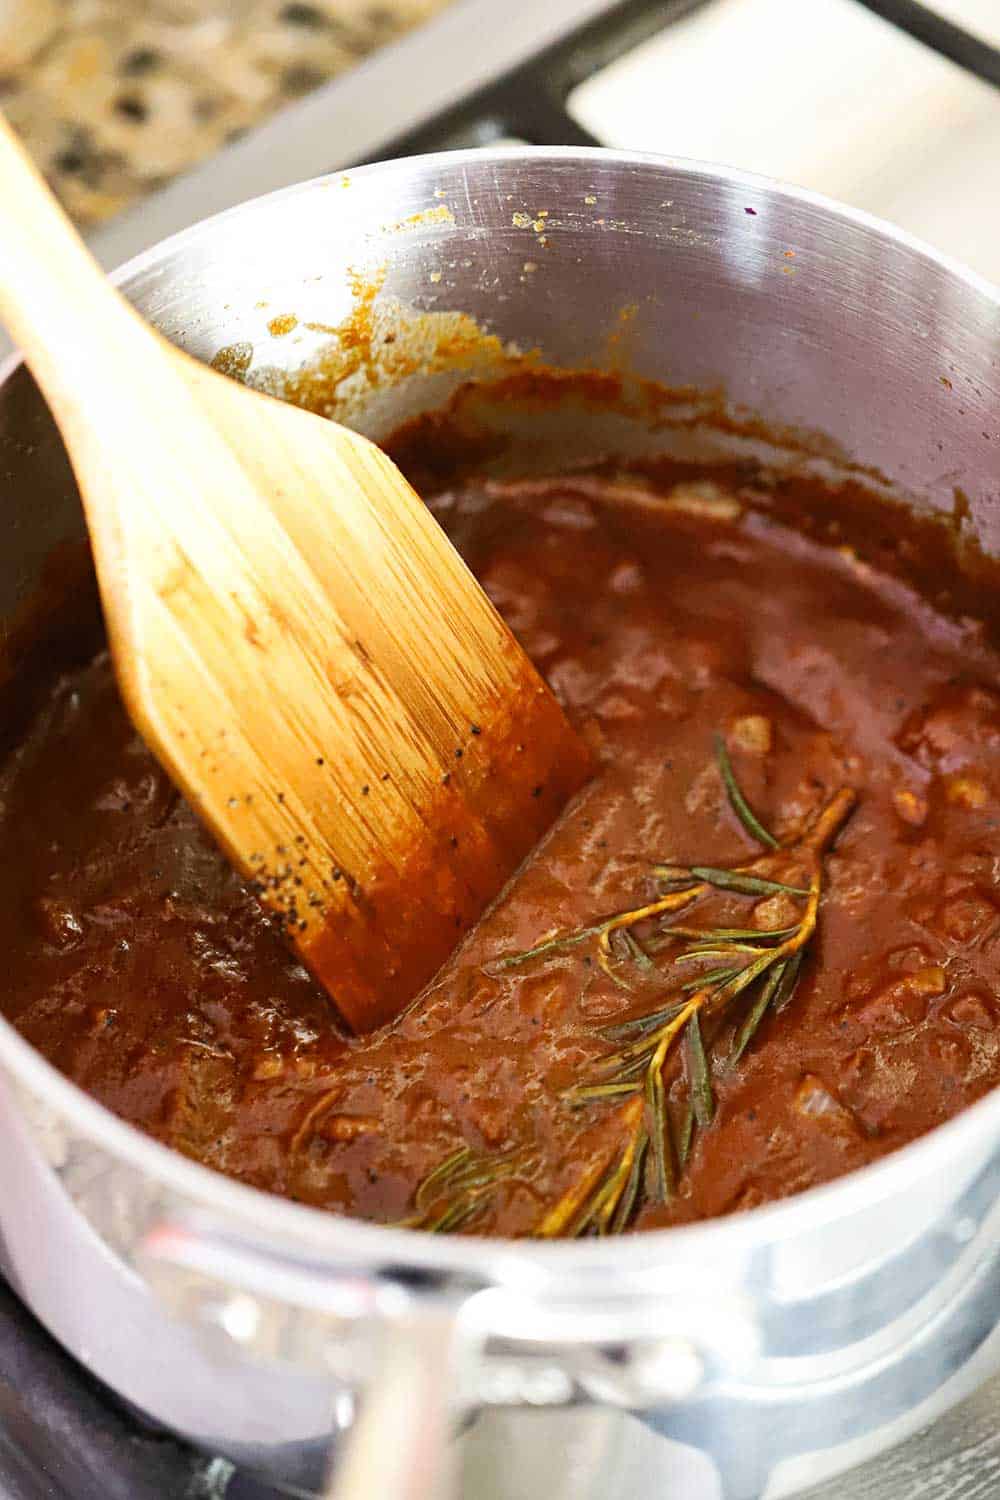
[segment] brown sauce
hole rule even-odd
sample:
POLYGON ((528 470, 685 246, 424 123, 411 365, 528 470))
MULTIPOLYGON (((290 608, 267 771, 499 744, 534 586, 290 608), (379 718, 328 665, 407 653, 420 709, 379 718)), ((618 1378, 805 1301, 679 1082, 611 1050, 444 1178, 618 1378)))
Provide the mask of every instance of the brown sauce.
MULTIPOLYGON (((731 809, 712 747, 722 731, 748 802, 786 844, 798 838, 840 786, 854 788, 858 803, 826 859, 817 933, 790 1004, 765 1018, 737 1064, 727 1060, 747 1005, 738 1001, 706 1033, 715 1118, 695 1130, 690 1155, 667 1202, 640 1196, 634 1226, 651 1227, 735 1211, 797 1192, 870 1162, 950 1117, 1000 1081, 1000 923, 996 893, 1000 842, 1000 660, 980 622, 942 612, 892 573, 744 506, 716 487, 680 491, 679 505, 636 504, 588 479, 505 487, 472 481, 433 500, 434 509, 596 753, 599 772, 424 996, 392 1028, 353 1040, 125 721, 106 656, 61 678, 7 766, 0 784, 0 944, 6 956, 3 1008, 21 1032, 67 1075, 125 1119, 182 1152, 247 1183, 312 1204, 381 1221, 406 1219, 423 1176, 464 1145, 477 1154, 520 1149, 514 1169, 479 1201, 468 1231, 526 1235, 613 1143, 621 1103, 603 1098, 572 1107, 565 1092, 590 1078, 609 1046, 599 1030, 653 1008, 677 977, 655 948, 656 922, 636 928, 658 972, 608 976, 587 944, 496 971, 495 961, 544 937, 656 898, 655 862, 734 867, 760 854, 731 809)), ((760 924, 759 901, 713 891, 684 913, 694 924, 760 924)), ((690 1058, 677 1050, 662 1073, 675 1130, 690 1090, 690 1058)), ((790 898, 782 896, 763 925, 781 925, 790 898)))

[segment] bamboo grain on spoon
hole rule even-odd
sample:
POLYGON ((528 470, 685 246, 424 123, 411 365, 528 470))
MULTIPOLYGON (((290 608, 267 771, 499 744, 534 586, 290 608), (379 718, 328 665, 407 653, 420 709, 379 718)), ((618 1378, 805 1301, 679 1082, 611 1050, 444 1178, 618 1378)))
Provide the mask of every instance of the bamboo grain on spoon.
POLYGON ((8 128, 0 119, 0 317, 18 343, 56 418, 73 464, 88 524, 114 661, 126 706, 143 737, 267 906, 277 913, 301 956, 357 1031, 391 1018, 428 980, 587 776, 590 758, 556 702, 443 532, 390 460, 364 437, 247 389, 182 354, 147 325, 103 276, 8 128))

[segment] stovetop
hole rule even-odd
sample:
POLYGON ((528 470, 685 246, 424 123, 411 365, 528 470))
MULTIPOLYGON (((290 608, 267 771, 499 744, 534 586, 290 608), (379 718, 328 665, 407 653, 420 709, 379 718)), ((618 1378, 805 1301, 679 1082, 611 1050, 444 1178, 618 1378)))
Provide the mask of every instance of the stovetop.
MULTIPOLYGON (((221 1459, 199 1456, 175 1441, 146 1429, 51 1339, 10 1290, 0 1281, 0 1493, 4 1500, 175 1500, 237 1500, 238 1492, 231 1486, 233 1467, 221 1459)), ((239 1500, 264 1500, 267 1490, 244 1490, 239 1500)))
MULTIPOLYGON (((251 196, 314 175, 382 157, 508 140, 542 144, 602 144, 717 160, 801 183, 890 218, 1000 281, 1000 195, 993 190, 1000 153, 1000 4, 991 0, 862 0, 544 0, 459 0, 435 20, 302 101, 91 238, 103 262, 116 265, 155 241, 251 196)), ((68 1358, 0 1283, 0 1500, 267 1500, 278 1493, 217 1457, 199 1454, 146 1425, 68 1358)), ((810 1500, 981 1500, 1000 1495, 1000 1377, 884 1457, 807 1492, 810 1500)))

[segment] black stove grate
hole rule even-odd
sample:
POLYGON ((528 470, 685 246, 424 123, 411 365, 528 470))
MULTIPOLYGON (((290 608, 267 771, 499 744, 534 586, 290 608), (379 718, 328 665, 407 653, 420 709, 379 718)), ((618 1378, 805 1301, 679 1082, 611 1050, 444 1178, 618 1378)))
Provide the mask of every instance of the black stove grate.
POLYGON ((222 1500, 232 1475, 232 1467, 223 1460, 204 1457, 171 1438, 141 1426, 104 1387, 72 1360, 0 1281, 0 1495, 5 1500, 182 1500, 222 1500))
MULTIPOLYGON (((575 88, 641 43, 712 0, 623 0, 617 5, 478 92, 426 121, 416 130, 393 140, 378 155, 383 159, 440 150, 485 145, 508 136, 533 145, 600 145, 599 141, 572 117, 567 102, 575 88)), ((1000 49, 954 23, 916 0, 854 0, 918 41, 987 82, 1000 88, 1000 49)))
MULTIPOLYGON (((158 1432, 145 1428, 103 1387, 74 1363, 0 1282, 0 1500, 276 1500, 278 1492, 234 1471, 225 1460, 209 1458, 158 1432)), ((419 129, 396 139, 380 154, 385 157, 485 144, 507 136, 537 145, 599 145, 572 117, 566 104, 576 86, 659 31, 711 0, 621 0, 613 7, 482 90, 427 120, 419 129)), ((1000 88, 1000 50, 914 0, 854 0, 984 81, 1000 88)))
POLYGON ((420 128, 390 142, 380 154, 380 160, 444 149, 486 145, 508 136, 532 145, 597 145, 601 143, 575 120, 567 109, 567 99, 578 85, 688 13, 700 8, 711 0, 622 0, 610 9, 481 90, 423 123, 420 128))
POLYGON ((987 82, 1000 88, 1000 49, 949 20, 918 0, 856 0, 868 9, 925 45, 987 82))

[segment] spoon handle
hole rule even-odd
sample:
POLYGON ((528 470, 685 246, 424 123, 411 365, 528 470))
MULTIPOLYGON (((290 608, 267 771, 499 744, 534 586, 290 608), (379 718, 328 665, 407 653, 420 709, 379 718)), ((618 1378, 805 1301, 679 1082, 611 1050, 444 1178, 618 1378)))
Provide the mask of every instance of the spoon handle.
POLYGON ((0 115, 0 202, 3 206, 0 233, 0 318, 19 346, 63 429, 66 420, 77 430, 80 407, 86 407, 92 418, 101 400, 106 405, 124 386, 133 382, 136 361, 155 344, 156 338, 107 280, 7 122, 0 115))
POLYGON ((379 1339, 376 1373, 363 1399, 360 1416, 351 1431, 329 1481, 326 1500, 449 1500, 455 1493, 455 1457, 452 1446, 457 1355, 461 1336, 453 1312, 429 1307, 398 1316, 383 1329, 379 1339))
MULTIPOLYGON (((145 581, 150 557, 166 557, 180 524, 181 501, 199 499, 198 478, 213 460, 223 468, 219 484, 234 483, 239 465, 202 411, 185 371, 198 369, 151 328, 107 279, 8 124, 0 114, 0 319, 17 343, 52 412, 72 462, 88 522, 111 641, 116 649, 131 632, 130 615, 145 581)), ((132 647, 115 652, 119 678, 129 696, 129 679, 137 669, 132 647)))

